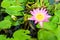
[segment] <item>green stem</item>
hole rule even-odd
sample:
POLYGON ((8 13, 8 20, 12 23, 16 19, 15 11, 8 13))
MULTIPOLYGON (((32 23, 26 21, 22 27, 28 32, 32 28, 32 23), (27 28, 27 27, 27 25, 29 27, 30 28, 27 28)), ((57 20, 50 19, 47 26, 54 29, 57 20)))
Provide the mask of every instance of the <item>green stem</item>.
POLYGON ((36 3, 39 3, 40 0, 37 0, 36 3))
POLYGON ((28 20, 27 14, 24 14, 24 22, 28 20))
POLYGON ((43 0, 40 0, 40 3, 42 7, 43 5, 43 0))
POLYGON ((39 3, 42 7, 43 5, 43 0, 37 0, 36 4, 37 3, 38 4, 39 3))

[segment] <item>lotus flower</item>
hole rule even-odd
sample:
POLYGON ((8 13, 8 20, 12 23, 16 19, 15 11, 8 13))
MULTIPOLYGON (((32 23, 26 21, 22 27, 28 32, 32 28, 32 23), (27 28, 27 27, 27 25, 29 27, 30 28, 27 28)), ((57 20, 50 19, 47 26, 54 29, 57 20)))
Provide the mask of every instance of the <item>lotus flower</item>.
POLYGON ((32 16, 31 18, 28 18, 28 20, 34 20, 36 25, 36 23, 39 23, 42 28, 43 26, 43 22, 49 22, 48 18, 52 17, 49 15, 48 14, 46 10, 47 9, 40 8, 42 9, 36 8, 38 9, 32 9, 34 10, 29 12, 33 15, 32 16))

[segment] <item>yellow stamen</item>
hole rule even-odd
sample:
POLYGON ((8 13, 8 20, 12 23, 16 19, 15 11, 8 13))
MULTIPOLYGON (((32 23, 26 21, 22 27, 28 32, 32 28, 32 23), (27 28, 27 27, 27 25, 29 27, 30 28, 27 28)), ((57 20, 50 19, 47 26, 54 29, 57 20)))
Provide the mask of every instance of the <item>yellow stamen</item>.
POLYGON ((36 15, 36 19, 40 21, 44 20, 44 15, 39 13, 36 15))

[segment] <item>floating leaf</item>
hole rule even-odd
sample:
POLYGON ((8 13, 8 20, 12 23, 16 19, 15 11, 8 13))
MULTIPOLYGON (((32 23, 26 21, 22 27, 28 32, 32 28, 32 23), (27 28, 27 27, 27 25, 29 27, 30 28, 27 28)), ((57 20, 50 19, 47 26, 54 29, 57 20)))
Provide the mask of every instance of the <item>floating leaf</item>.
POLYGON ((55 8, 58 10, 60 10, 60 3, 56 4, 55 3, 55 8))
POLYGON ((60 17, 60 10, 56 10, 55 13, 56 16, 60 17))
POLYGON ((11 20, 11 17, 9 15, 4 18, 6 20, 11 20))
POLYGON ((2 7, 4 8, 8 8, 10 5, 10 3, 5 1, 4 0, 1 4, 2 7))
POLYGON ((6 40, 15 40, 12 38, 6 38, 6 40))
POLYGON ((6 8, 6 12, 10 15, 21 16, 23 15, 23 12, 18 12, 24 10, 21 6, 10 6, 7 10, 6 8))
POLYGON ((50 21, 53 23, 58 23, 59 21, 57 16, 54 16, 52 20, 50 21))
POLYGON ((36 27, 39 28, 40 28, 40 24, 37 24, 36 27))
POLYGON ((60 40, 60 25, 58 25, 58 27, 55 31, 56 37, 57 35, 58 40, 60 40))
POLYGON ((11 6, 7 9, 10 10, 15 11, 19 11, 24 10, 22 6, 11 6))
POLYGON ((22 30, 18 30, 13 34, 15 35, 13 35, 15 40, 30 40, 30 36, 26 34, 30 34, 31 33, 27 30, 24 30, 20 29, 22 30), (22 39, 22 37, 23 37, 23 38, 22 39))
POLYGON ((57 40, 56 36, 52 33, 52 32, 41 29, 40 31, 39 29, 38 36, 38 40, 57 40))
POLYGON ((4 35, 0 35, 0 40, 13 40, 13 38, 6 38, 6 36, 4 35))
POLYGON ((0 29, 4 29, 12 27, 11 26, 11 22, 8 20, 4 20, 0 22, 0 29))
POLYGON ((20 3, 23 3, 27 1, 28 0, 16 0, 20 3))
POLYGON ((44 28, 52 31, 56 29, 57 27, 57 25, 51 22, 44 22, 44 27, 43 25, 44 28))
POLYGON ((4 35, 0 35, 0 40, 6 40, 6 36, 4 35))

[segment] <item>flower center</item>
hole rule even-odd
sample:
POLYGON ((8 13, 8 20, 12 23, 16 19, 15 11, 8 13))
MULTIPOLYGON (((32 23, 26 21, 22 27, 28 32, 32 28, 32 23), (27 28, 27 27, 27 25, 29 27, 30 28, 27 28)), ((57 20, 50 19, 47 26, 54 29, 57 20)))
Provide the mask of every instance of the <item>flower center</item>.
POLYGON ((44 19, 44 15, 39 13, 36 15, 36 19, 39 21, 45 20, 44 19))

